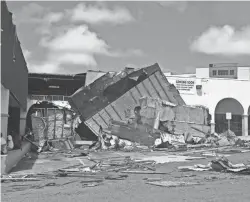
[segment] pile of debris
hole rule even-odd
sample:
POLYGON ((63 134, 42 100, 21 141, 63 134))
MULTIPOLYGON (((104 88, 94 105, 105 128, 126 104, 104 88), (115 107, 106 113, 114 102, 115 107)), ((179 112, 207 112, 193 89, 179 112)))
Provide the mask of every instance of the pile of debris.
MULTIPOLYGON (((71 166, 67 168, 59 169, 57 171, 51 172, 33 174, 19 175, 2 176, 1 182, 6 182, 10 181, 14 182, 27 181, 41 181, 50 179, 53 180, 51 183, 46 183, 45 185, 36 187, 37 188, 41 188, 47 186, 57 186, 55 179, 62 178, 74 179, 74 181, 71 180, 63 185, 75 182, 81 183, 83 187, 88 187, 97 186, 104 183, 105 180, 123 180, 127 178, 129 174, 169 174, 162 172, 158 172, 155 166, 156 162, 152 160, 139 160, 133 159, 129 156, 123 156, 121 157, 112 157, 97 159, 99 158, 92 158, 88 157, 88 160, 93 163, 88 166, 82 163, 79 167, 79 165, 71 166), (81 178, 81 180, 78 179, 81 178)), ((28 188, 34 188, 33 186, 28 188)))
POLYGON ((236 136, 234 132, 230 130, 226 130, 226 131, 220 134, 215 134, 217 133, 211 134, 207 134, 205 142, 207 143, 212 145, 210 146, 234 146, 249 147, 249 141, 246 141, 242 140, 236 136))
POLYGON ((127 69, 117 73, 108 73, 102 76, 87 86, 80 89, 70 97, 69 102, 73 109, 81 115, 81 120, 97 137, 99 133, 100 128, 107 129, 111 120, 124 121, 126 118, 128 109, 134 110, 138 106, 140 98, 144 96, 155 97, 175 104, 176 105, 185 105, 185 103, 176 89, 169 83, 164 75, 161 71, 159 65, 157 64, 137 70, 127 69))
POLYGON ((230 162, 227 158, 223 156, 218 158, 219 159, 213 160, 207 165, 198 164, 193 166, 182 166, 177 168, 181 171, 209 171, 211 170, 219 172, 224 172, 241 174, 250 175, 250 165, 243 164, 234 164, 230 162))
POLYGON ((59 171, 59 175, 72 175, 73 173, 82 172, 100 173, 103 172, 111 172, 132 173, 152 173, 156 172, 155 161, 151 160, 146 160, 148 161, 142 160, 137 160, 133 159, 132 160, 130 156, 124 156, 120 157, 104 158, 101 159, 87 158, 94 163, 92 166, 88 167, 83 166, 81 167, 77 166, 77 168, 70 168, 60 169, 59 171))
POLYGON ((107 128, 105 129, 100 128, 98 136, 99 136, 99 142, 110 142, 105 146, 101 148, 107 149, 109 144, 111 148, 121 148, 119 141, 130 140, 124 143, 127 146, 136 145, 134 143, 152 148, 165 148, 179 150, 187 150, 187 144, 200 144, 206 142, 206 135, 209 131, 209 126, 206 125, 207 123, 208 112, 201 108, 194 108, 187 106, 178 106, 172 103, 159 99, 148 97, 141 97, 139 100, 140 106, 136 106, 134 110, 128 109, 125 110, 125 117, 123 121, 111 120, 107 128), (194 118, 187 116, 181 116, 179 111, 185 109, 186 114, 195 114, 194 118), (188 120, 192 119, 194 122, 187 121, 186 123, 184 119, 188 120))
MULTIPOLYGON (((82 139, 96 136, 90 140, 98 140, 95 144, 90 146, 91 149, 96 150, 101 149, 106 150, 111 149, 115 150, 122 149, 126 151, 130 151, 140 149, 152 149, 159 150, 166 148, 169 150, 187 150, 187 148, 192 148, 202 146, 244 145, 245 143, 239 140, 232 131, 227 131, 222 134, 211 134, 210 129, 210 121, 211 117, 207 108, 200 106, 188 106, 183 100, 174 85, 170 84, 157 63, 151 66, 135 70, 136 69, 126 68, 120 72, 109 72, 91 76, 96 81, 88 81, 88 85, 77 90, 69 99, 70 108, 66 106, 51 110, 46 109, 46 113, 37 111, 32 117, 33 127, 33 131, 39 142, 39 151, 43 151, 44 145, 49 145, 54 148, 59 148, 50 140, 55 139, 66 138, 67 142, 69 138, 73 139, 76 131, 82 139), (77 125, 75 122, 80 116, 80 120, 77 125)), ((68 143, 68 149, 74 148, 73 140, 68 143)))
POLYGON ((205 107, 197 106, 187 106, 181 97, 174 85, 170 84, 162 72, 158 64, 136 70, 127 68, 120 72, 110 72, 103 74, 93 82, 87 86, 80 89, 70 97, 69 102, 73 109, 81 115, 81 119, 84 125, 93 133, 98 137, 98 145, 94 148, 111 149, 134 147, 140 145, 151 147, 162 147, 166 142, 179 148, 185 148, 187 143, 189 144, 204 143, 205 136, 209 133, 210 127, 209 128, 210 116, 208 111, 205 107))

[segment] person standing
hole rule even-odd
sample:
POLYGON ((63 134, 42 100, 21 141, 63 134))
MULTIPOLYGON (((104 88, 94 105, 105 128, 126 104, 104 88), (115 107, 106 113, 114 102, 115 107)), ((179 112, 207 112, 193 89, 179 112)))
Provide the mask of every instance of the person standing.
POLYGON ((3 136, 2 132, 1 135, 1 155, 7 154, 7 143, 4 137, 3 136))

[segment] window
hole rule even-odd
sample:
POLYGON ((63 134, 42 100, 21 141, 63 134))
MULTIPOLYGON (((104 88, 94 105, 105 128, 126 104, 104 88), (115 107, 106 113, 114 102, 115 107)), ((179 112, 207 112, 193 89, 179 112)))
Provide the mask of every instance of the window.
POLYGON ((234 70, 230 70, 230 75, 234 75, 234 70))
POLYGON ((217 72, 216 70, 213 70, 212 73, 213 76, 216 76, 217 72))
POLYGON ((218 75, 225 76, 223 75, 228 75, 228 70, 218 70, 218 75))

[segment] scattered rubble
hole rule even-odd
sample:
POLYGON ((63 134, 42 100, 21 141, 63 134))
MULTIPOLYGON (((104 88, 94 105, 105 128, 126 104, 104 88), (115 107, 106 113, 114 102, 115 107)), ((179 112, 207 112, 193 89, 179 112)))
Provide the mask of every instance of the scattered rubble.
POLYGON ((39 179, 35 178, 27 178, 25 177, 21 178, 17 178, 13 177, 15 178, 11 177, 3 177, 2 179, 1 177, 1 182, 12 181, 13 182, 28 181, 41 181, 39 179))
POLYGON ((29 113, 31 118, 33 137, 24 137, 30 140, 38 152, 62 150, 71 150, 77 147, 87 148, 91 151, 106 150, 140 151, 144 150, 167 151, 186 151, 192 149, 211 147, 234 146, 244 146, 249 147, 250 145, 238 138, 232 131, 228 130, 221 134, 211 134, 209 125, 211 117, 207 108, 200 106, 189 106, 184 102, 176 88, 167 81, 158 64, 155 64, 151 66, 139 69, 126 68, 120 72, 109 72, 98 76, 96 80, 86 86, 79 89, 72 95, 67 103, 38 103, 29 113), (37 107, 41 105, 50 105, 42 110, 37 107), (90 145, 84 141, 88 141, 97 139, 90 145), (83 134, 92 133, 96 138, 89 138, 92 136, 83 134), (76 132, 77 134, 83 140, 76 140, 76 132))
POLYGON ((200 183, 196 182, 192 182, 176 181, 172 182, 174 181, 149 181, 145 183, 147 184, 154 185, 164 187, 180 187, 185 186, 200 185, 200 183))
MULTIPOLYGON (((209 125, 211 117, 207 108, 200 106, 187 106, 174 86, 170 85, 157 64, 137 70, 127 69, 118 73, 110 73, 104 74, 95 81, 77 91, 69 100, 70 106, 52 104, 53 108, 46 108, 46 112, 35 108, 29 113, 32 127, 23 138, 32 143, 34 150, 39 153, 62 153, 65 157, 79 160, 80 165, 59 169, 54 172, 16 176, 3 176, 2 182, 40 181, 44 179, 71 178, 80 178, 81 187, 92 187, 101 185, 107 180, 126 180, 130 174, 161 175, 170 175, 170 172, 161 172, 157 170, 156 164, 170 162, 169 158, 178 158, 176 154, 183 151, 182 161, 201 159, 208 157, 218 157, 207 165, 198 164, 193 166, 182 166, 177 168, 181 171, 212 171, 242 174, 250 175, 250 165, 240 164, 233 164, 224 156, 220 158, 220 154, 243 152, 249 152, 250 150, 240 150, 235 147, 250 147, 250 142, 240 140, 230 129, 221 134, 211 134, 209 125), (119 150, 128 152, 137 151, 143 152, 148 151, 158 151, 177 152, 173 155, 163 158, 159 156, 148 157, 138 160, 127 156, 104 158, 99 159, 90 157, 89 153, 100 152, 104 150, 115 151, 119 150), (92 133, 96 138, 90 139, 80 134, 87 131, 92 133), (86 165, 79 157, 86 157, 93 165, 86 165), (76 140, 76 133, 80 136, 81 140, 76 140), (200 156, 186 156, 190 154, 200 156)), ((199 185, 199 182, 165 181, 161 178, 145 178, 146 184, 167 187, 174 187, 199 185)), ((53 182, 35 187, 40 188, 48 186, 61 186, 79 181, 75 180, 60 184, 53 182)), ((1 145, 6 145, 6 141, 1 138, 1 145)))
POLYGON ((98 137, 100 128, 107 129, 110 120, 125 121, 127 115, 126 111, 129 109, 133 110, 139 106, 139 99, 144 96, 156 95, 160 99, 178 105, 185 105, 185 103, 178 92, 167 80, 163 73, 162 73, 158 64, 155 64, 151 66, 137 70, 131 69, 126 69, 117 73, 113 73, 109 72, 96 80, 87 86, 80 89, 70 97, 69 102, 74 110, 80 114, 83 121, 88 128, 98 137))
POLYGON ((203 165, 199 164, 192 166, 182 166, 177 168, 181 171, 209 171, 226 172, 232 173, 243 174, 249 175, 250 173, 250 165, 240 164, 232 164, 227 158, 223 156, 215 160, 213 160, 207 165, 203 165))

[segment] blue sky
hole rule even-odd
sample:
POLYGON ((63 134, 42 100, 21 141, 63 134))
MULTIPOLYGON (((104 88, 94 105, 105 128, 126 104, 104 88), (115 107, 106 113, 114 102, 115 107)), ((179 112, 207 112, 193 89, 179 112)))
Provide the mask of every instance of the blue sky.
POLYGON ((85 72, 89 69, 108 71, 120 70, 127 66, 138 67, 159 63, 164 72, 171 71, 179 73, 193 72, 196 67, 206 66, 210 63, 221 62, 235 62, 245 64, 250 64, 250 2, 219 2, 215 1, 205 2, 192 2, 188 1, 180 2, 107 2, 102 1, 94 2, 67 1, 21 2, 7 1, 9 9, 13 14, 18 34, 30 72, 59 73, 73 74, 85 72))

